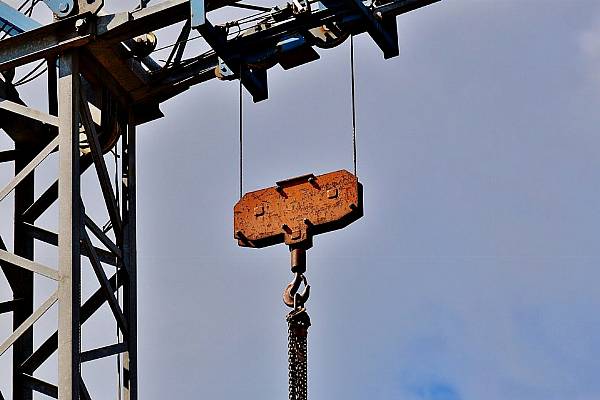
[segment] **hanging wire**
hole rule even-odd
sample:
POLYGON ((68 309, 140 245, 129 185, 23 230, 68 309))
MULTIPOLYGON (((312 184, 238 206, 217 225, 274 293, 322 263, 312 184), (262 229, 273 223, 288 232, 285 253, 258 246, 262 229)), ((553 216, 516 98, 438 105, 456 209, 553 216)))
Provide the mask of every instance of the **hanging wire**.
POLYGON ((357 155, 356 132, 356 113, 355 90, 355 75, 354 52, 354 37, 352 34, 350 37, 350 55, 351 77, 351 90, 352 112, 352 132, 353 154, 353 159, 354 175, 357 176, 357 155))
POLYGON ((16 87, 21 85, 26 84, 36 79, 42 75, 47 71, 47 67, 46 67, 34 76, 30 78, 25 80, 21 80, 13 85, 14 86, 16 87))
POLYGON ((198 36, 197 36, 180 41, 177 41, 171 44, 163 46, 164 47, 157 48, 153 50, 153 53, 163 50, 171 48, 183 43, 185 43, 202 38, 202 36, 200 35, 198 36))
POLYGON ((239 23, 233 23, 227 27, 227 35, 228 39, 232 39, 236 39, 241 35, 242 31, 242 29, 239 23), (231 33, 229 29, 231 27, 236 27, 237 29, 237 31, 233 33, 231 33), (230 37, 230 36, 234 36, 231 38, 230 37))
POLYGON ((239 194, 241 199, 243 195, 243 101, 242 78, 242 67, 240 63, 239 74, 239 194))
POLYGON ((36 74, 37 71, 44 65, 46 65, 46 60, 43 60, 24 76, 18 80, 18 81, 13 84, 15 87, 28 83, 34 80, 40 76, 47 71, 47 67, 42 70, 36 74))
MULTIPOLYGON (((121 353, 118 353, 116 358, 117 378, 117 396, 118 400, 121 400, 121 379, 122 381, 121 374, 121 353)), ((119 273, 118 268, 115 275, 116 297, 117 303, 120 304, 120 300, 119 277, 119 273)), ((118 322, 116 327, 117 339, 117 343, 121 343, 121 337, 118 325, 118 322)))
POLYGON ((115 192, 116 202, 117 208, 120 212, 120 189, 119 184, 118 161, 120 157, 119 153, 118 155, 118 150, 116 144, 115 147, 112 152, 114 156, 115 172, 114 178, 115 192))
POLYGON ((23 13, 30 17, 32 16, 33 11, 34 7, 42 0, 33 0, 31 6, 23 13))

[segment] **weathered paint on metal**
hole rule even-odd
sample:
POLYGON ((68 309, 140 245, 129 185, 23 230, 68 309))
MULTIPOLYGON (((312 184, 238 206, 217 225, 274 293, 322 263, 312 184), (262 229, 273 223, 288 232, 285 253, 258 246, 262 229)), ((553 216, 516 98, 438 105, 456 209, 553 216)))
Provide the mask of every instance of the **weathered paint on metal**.
POLYGON ((71 52, 61 56, 59 76, 59 108, 60 112, 59 143, 59 231, 58 246, 60 279, 58 293, 59 301, 58 324, 58 393, 61 399, 79 399, 80 351, 79 347, 81 331, 80 318, 81 290, 81 266, 80 253, 81 212, 79 154, 79 72, 78 53, 71 52))
POLYGON ((308 175, 293 179, 279 182, 277 186, 245 194, 234 208, 234 235, 240 246, 259 248, 281 243, 292 246, 308 241, 315 235, 343 228, 363 216, 362 195, 362 186, 355 175, 343 170, 318 176, 308 175))

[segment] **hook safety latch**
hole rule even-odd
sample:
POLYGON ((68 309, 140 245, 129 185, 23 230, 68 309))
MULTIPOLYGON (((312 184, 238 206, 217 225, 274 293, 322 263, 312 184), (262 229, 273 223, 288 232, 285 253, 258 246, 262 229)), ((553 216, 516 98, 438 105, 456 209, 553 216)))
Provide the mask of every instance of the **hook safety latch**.
POLYGON ((296 309, 304 306, 309 297, 310 293, 310 285, 307 284, 307 280, 305 276, 300 273, 296 273, 293 281, 289 283, 284 291, 283 296, 283 301, 288 307, 296 309), (302 283, 306 286, 305 287, 302 293, 297 293, 302 283))

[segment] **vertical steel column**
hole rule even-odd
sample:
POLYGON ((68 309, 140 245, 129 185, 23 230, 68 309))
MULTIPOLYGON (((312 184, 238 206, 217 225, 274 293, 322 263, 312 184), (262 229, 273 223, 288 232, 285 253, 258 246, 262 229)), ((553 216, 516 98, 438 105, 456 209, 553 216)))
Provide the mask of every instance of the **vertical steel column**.
POLYGON ((128 344, 128 351, 124 354, 123 377, 125 400, 137 400, 138 395, 137 378, 137 283, 136 234, 136 127, 131 114, 128 117, 127 128, 122 137, 122 188, 123 252, 123 260, 128 272, 124 287, 124 311, 129 327, 128 336, 126 340, 128 344))
MULTIPOLYGON (((34 173, 33 171, 15 188, 14 209, 14 254, 30 260, 34 260, 34 246, 33 239, 23 229, 23 222, 29 222, 23 220, 22 213, 34 202, 34 173)), ((34 273, 20 268, 14 270, 15 278, 15 286, 13 290, 13 299, 21 299, 16 304, 13 314, 13 330, 17 329, 34 311, 34 273)), ((20 366, 33 352, 33 327, 25 332, 13 345, 13 400, 31 400, 34 392, 24 384, 20 366)), ((17 142, 15 146, 18 156, 15 161, 15 177, 34 158, 37 153, 27 146, 17 142)))
POLYGON ((80 362, 80 258, 80 239, 81 219, 79 156, 79 92, 80 79, 78 73, 78 53, 73 51, 64 54, 60 57, 59 78, 59 236, 58 240, 59 256, 59 271, 60 277, 58 294, 59 304, 58 338, 59 400, 79 400, 80 362))
POLYGON ((47 88, 48 98, 48 108, 49 114, 54 116, 58 116, 58 100, 57 73, 57 59, 53 57, 47 60, 48 70, 47 88))

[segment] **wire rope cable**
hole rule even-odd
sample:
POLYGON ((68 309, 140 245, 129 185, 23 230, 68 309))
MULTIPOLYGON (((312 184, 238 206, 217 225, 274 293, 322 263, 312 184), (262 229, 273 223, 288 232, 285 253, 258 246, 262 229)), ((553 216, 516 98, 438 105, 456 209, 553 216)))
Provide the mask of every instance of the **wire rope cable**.
POLYGON ((31 6, 24 12, 27 16, 31 17, 33 12, 34 7, 42 0, 33 0, 31 6))
POLYGON ((188 39, 180 41, 177 41, 168 45, 166 45, 162 47, 157 48, 152 51, 154 53, 167 49, 174 47, 180 44, 185 43, 202 38, 201 34, 188 39))
POLYGON ((350 56, 351 78, 351 97, 352 119, 352 134, 353 156, 353 161, 354 175, 357 176, 357 146, 356 113, 356 107, 355 84, 355 73, 354 50, 354 37, 352 34, 350 37, 350 56))
POLYGON ((41 62, 25 75, 12 85, 16 87, 30 82, 36 79, 40 76, 47 71, 47 67, 42 70, 36 74, 36 73, 40 68, 41 67, 46 64, 46 60, 42 60, 41 62))
POLYGON ((241 199, 243 195, 243 88, 241 76, 242 76, 242 67, 240 64, 239 75, 239 195, 241 199))

